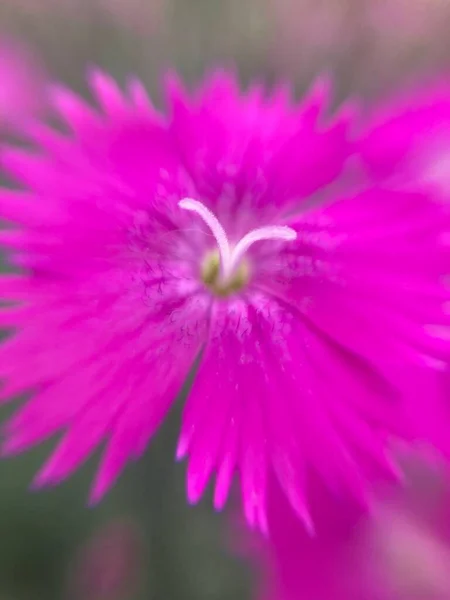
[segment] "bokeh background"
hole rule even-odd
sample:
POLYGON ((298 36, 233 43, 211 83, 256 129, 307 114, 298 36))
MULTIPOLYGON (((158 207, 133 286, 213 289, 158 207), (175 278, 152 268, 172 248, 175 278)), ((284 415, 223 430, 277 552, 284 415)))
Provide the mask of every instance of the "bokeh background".
MULTIPOLYGON (((291 82, 298 96, 322 71, 334 75, 336 104, 356 92, 367 106, 398 88, 447 73, 450 62, 450 0, 0 0, 0 127, 9 120, 7 103, 3 102, 2 39, 15 40, 24 44, 35 73, 63 81, 85 94, 84 75, 87 65, 97 64, 122 81, 131 73, 141 77, 158 105, 162 100, 159 84, 166 69, 176 68, 190 84, 197 82, 205 71, 221 65, 237 66, 243 86, 254 77, 271 85, 280 80, 291 82)), ((230 539, 230 514, 215 515, 208 495, 198 508, 187 507, 185 500, 184 466, 173 461, 181 404, 181 397, 169 420, 152 443, 144 459, 128 468, 114 489, 99 507, 87 508, 87 492, 98 457, 94 457, 79 473, 61 487, 35 493, 28 488, 34 473, 51 449, 52 443, 24 456, 0 461, 0 600, 192 600, 238 600, 252 597, 252 582, 257 574, 233 554, 230 539)), ((30 103, 39 102, 39 77, 30 90, 30 103)), ((7 416, 9 408, 5 407, 1 416, 7 416)))

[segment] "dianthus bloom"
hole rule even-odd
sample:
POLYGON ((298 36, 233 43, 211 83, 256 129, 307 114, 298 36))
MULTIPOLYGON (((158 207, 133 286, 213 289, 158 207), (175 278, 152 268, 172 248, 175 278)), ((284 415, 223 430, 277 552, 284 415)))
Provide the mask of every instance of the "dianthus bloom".
POLYGON ((73 132, 67 136, 37 125, 30 130, 41 151, 4 150, 3 165, 26 190, 1 194, 0 214, 17 225, 1 235, 21 273, 1 277, 1 294, 14 304, 2 312, 2 321, 16 332, 1 348, 0 373, 5 382, 4 397, 31 391, 33 396, 6 426, 5 453, 19 452, 62 430, 63 439, 35 481, 36 485, 55 484, 69 475, 105 440, 108 444, 91 494, 94 502, 104 494, 127 462, 143 453, 197 360, 199 364, 184 412, 177 458, 188 457, 188 500, 197 502, 213 472, 217 473, 213 503, 220 509, 225 503, 234 473, 239 473, 245 513, 249 523, 266 529, 266 480, 273 475, 297 515, 311 528, 305 476, 312 469, 330 487, 362 499, 367 475, 374 469, 391 470, 384 446, 392 435, 405 435, 403 384, 415 367, 440 368, 449 343, 435 333, 448 319, 441 308, 448 295, 442 279, 447 261, 439 246, 445 208, 422 193, 376 185, 346 187, 345 167, 355 148, 349 136, 352 110, 343 109, 327 127, 322 120, 327 88, 322 84, 296 109, 282 91, 266 98, 257 86, 240 98, 234 79, 222 73, 212 78, 191 98, 173 80, 168 87, 170 114, 165 118, 152 108, 140 83, 131 81, 124 96, 109 77, 95 71, 89 80, 103 111, 96 112, 64 88, 53 91, 54 104, 73 132))

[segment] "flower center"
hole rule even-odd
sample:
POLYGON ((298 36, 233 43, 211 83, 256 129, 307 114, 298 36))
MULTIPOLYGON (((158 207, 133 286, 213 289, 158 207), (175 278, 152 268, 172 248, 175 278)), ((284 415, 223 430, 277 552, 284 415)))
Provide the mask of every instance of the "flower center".
POLYGON ((250 270, 248 262, 244 259, 240 261, 232 274, 225 280, 221 275, 221 265, 220 254, 218 250, 214 250, 206 256, 201 269, 201 278, 206 287, 212 291, 216 295, 222 297, 227 297, 242 290, 248 282, 250 277, 250 270))
POLYGON ((239 291, 249 282, 250 270, 248 262, 245 258, 245 253, 255 243, 260 241, 271 240, 294 241, 297 236, 296 231, 287 226, 266 226, 252 230, 245 235, 234 245, 230 244, 227 234, 216 216, 202 203, 194 199, 186 198, 179 202, 179 206, 184 209, 198 214, 210 229, 217 242, 217 249, 206 256, 201 271, 202 280, 206 286, 218 296, 228 296, 239 291))

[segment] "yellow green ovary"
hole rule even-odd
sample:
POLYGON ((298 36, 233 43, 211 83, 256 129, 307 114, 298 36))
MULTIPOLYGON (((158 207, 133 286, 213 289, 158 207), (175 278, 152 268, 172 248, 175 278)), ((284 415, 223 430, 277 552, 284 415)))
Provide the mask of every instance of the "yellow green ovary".
POLYGON ((201 278, 206 287, 215 295, 221 297, 227 297, 241 291, 249 281, 249 270, 248 263, 244 260, 239 263, 233 273, 224 280, 221 275, 220 262, 220 256, 218 251, 214 251, 206 257, 201 270, 201 278))

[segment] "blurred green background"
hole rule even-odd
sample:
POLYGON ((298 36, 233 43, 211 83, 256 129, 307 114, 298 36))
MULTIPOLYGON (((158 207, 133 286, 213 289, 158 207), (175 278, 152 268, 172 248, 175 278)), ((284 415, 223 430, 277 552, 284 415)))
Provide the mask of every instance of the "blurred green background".
MULTIPOLYGON (((122 80, 131 72, 143 79, 158 104, 161 100, 159 81, 165 69, 174 67, 190 82, 198 81, 204 71, 219 65, 237 65, 243 84, 254 77, 271 84, 279 80, 290 80, 299 94, 319 72, 328 71, 335 76, 336 102, 355 91, 368 103, 417 78, 429 78, 447 69, 450 62, 450 0, 2 0, 0 7, 0 34, 19 37, 43 60, 51 77, 64 81, 82 93, 87 92, 83 78, 87 64, 97 64, 122 80)), ((230 552, 228 516, 214 514, 209 496, 196 508, 186 506, 184 487, 184 466, 173 460, 182 398, 170 418, 153 441, 144 460, 130 466, 101 506, 88 509, 86 499, 98 456, 63 486, 39 492, 30 491, 29 483, 51 448, 50 444, 24 456, 0 462, 0 600, 123 600, 132 599, 179 600, 219 600, 249 598, 252 592, 250 571, 230 552)))

